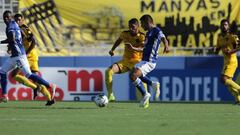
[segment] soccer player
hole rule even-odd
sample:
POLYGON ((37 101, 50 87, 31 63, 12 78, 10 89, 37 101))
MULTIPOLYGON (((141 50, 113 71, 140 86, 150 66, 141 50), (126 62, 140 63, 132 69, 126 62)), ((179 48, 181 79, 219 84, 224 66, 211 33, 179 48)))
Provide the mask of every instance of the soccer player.
MULTIPOLYGON (((112 57, 114 55, 114 51, 120 44, 120 43, 124 42, 125 46, 124 48, 124 52, 122 60, 119 61, 110 66, 105 72, 105 81, 108 93, 108 98, 110 102, 115 101, 115 97, 113 93, 112 87, 113 83, 113 79, 112 78, 113 74, 119 74, 124 73, 130 71, 134 68, 134 65, 140 61, 142 57, 142 53, 144 44, 145 35, 141 32, 139 30, 139 23, 137 19, 135 18, 133 18, 129 20, 128 24, 129 26, 129 30, 125 31, 124 31, 121 33, 119 38, 118 38, 109 52, 109 53, 112 57)), ((160 92, 159 87, 159 83, 158 82, 154 82, 152 86, 156 91, 156 98, 159 98, 159 94, 160 92)))
POLYGON ((239 40, 237 36, 237 35, 232 34, 229 29, 229 24, 228 20, 224 19, 222 19, 220 24, 221 34, 218 36, 217 45, 215 49, 215 53, 217 53, 221 50, 223 52, 224 62, 223 69, 221 75, 221 80, 223 84, 227 86, 228 89, 234 97, 237 104, 239 104, 240 102, 240 86, 232 80, 233 77, 235 72, 238 65, 237 55, 236 52, 240 50, 239 47, 239 40))
POLYGON ((55 84, 51 84, 46 81, 42 78, 31 72, 29 64, 27 59, 25 50, 23 46, 22 39, 21 30, 17 23, 12 19, 12 15, 11 11, 8 10, 3 13, 3 20, 7 27, 6 28, 6 33, 7 39, 3 41, 0 42, 3 43, 8 43, 8 46, 11 53, 11 56, 5 61, 1 67, 0 71, 1 81, 2 93, 2 97, 0 98, 0 102, 7 102, 8 98, 7 97, 7 76, 6 74, 10 71, 18 67, 21 71, 27 78, 32 80, 47 87, 48 89, 52 89, 53 93, 51 99, 48 100, 46 104, 48 106, 54 104, 55 102, 54 98, 56 86, 55 84))
MULTIPOLYGON (((30 67, 32 73, 37 74, 35 73, 39 72, 38 61, 38 55, 35 47, 36 43, 33 34, 28 26, 24 24, 24 20, 22 15, 20 14, 15 14, 14 19, 16 21, 20 28, 21 29, 22 39, 24 47, 30 67)), ((37 95, 37 91, 40 91, 43 95, 47 97, 48 100, 51 100, 51 96, 50 93, 44 85, 39 85, 34 83, 29 80, 24 76, 20 74, 20 70, 18 67, 11 72, 11 76, 17 81, 33 89, 34 90, 33 99, 35 99, 37 95)))
POLYGON ((154 70, 157 61, 158 51, 161 41, 164 43, 164 49, 163 53, 168 53, 169 51, 168 41, 167 40, 161 29, 155 26, 153 20, 151 16, 147 14, 144 14, 140 19, 141 23, 141 27, 146 31, 147 31, 145 38, 144 48, 143 53, 142 61, 141 61, 135 65, 135 67, 131 73, 130 76, 132 83, 138 88, 141 93, 143 97, 141 101, 140 102, 140 107, 147 108, 149 107, 149 100, 151 96, 151 94, 146 91, 143 85, 142 81, 144 80, 148 85, 152 85, 152 81, 151 81, 145 77, 148 73, 154 70))

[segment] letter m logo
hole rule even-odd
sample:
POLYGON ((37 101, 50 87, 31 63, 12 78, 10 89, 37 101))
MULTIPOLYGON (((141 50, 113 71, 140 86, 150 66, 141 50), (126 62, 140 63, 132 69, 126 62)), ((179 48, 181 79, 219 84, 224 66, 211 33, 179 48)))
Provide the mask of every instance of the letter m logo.
POLYGON ((103 77, 102 72, 98 70, 94 70, 90 73, 86 70, 82 70, 77 72, 76 70, 69 70, 68 73, 68 90, 71 92, 76 92, 77 90, 77 85, 78 81, 81 81, 80 91, 90 91, 90 80, 93 79, 94 83, 94 91, 102 91, 103 89, 103 77))

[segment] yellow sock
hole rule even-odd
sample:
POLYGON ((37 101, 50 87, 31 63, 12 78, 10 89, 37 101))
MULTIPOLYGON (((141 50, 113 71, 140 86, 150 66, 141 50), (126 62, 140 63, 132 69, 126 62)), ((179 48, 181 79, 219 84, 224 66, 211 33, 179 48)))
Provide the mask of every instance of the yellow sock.
POLYGON ((239 72, 236 78, 236 81, 235 81, 239 86, 240 84, 240 74, 239 72))
POLYGON ((48 100, 51 100, 51 95, 47 88, 43 85, 41 85, 41 87, 40 92, 46 97, 47 97, 48 100))
POLYGON ((109 67, 105 72, 105 82, 108 94, 108 96, 113 93, 112 87, 113 83, 112 80, 113 76, 113 72, 111 68, 110 70, 109 67))
POLYGON ((20 75, 16 74, 18 75, 14 76, 14 79, 18 82, 24 85, 33 89, 36 89, 37 87, 37 85, 36 85, 25 77, 25 76, 20 75))
POLYGON ((228 86, 229 87, 227 87, 231 94, 234 96, 235 100, 235 101, 239 102, 240 100, 240 96, 237 90, 236 89, 232 89, 232 88, 228 86))

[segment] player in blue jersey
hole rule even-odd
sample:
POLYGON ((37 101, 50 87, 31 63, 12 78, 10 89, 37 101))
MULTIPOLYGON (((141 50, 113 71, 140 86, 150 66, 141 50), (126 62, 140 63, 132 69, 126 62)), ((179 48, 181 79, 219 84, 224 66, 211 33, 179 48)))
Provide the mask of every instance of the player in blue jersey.
POLYGON ((3 14, 3 20, 7 27, 6 28, 6 33, 7 39, 3 41, 0 42, 3 43, 7 43, 8 45, 9 51, 11 52, 11 56, 4 62, 0 69, 1 82, 2 92, 2 96, 0 100, 0 102, 7 102, 8 98, 7 97, 7 73, 12 70, 16 68, 19 68, 24 75, 28 78, 40 84, 45 85, 48 89, 52 89, 53 92, 51 100, 48 100, 46 104, 48 106, 54 104, 55 102, 54 98, 56 86, 55 84, 51 84, 46 81, 37 75, 32 73, 27 59, 25 50, 23 45, 22 40, 21 30, 17 23, 12 19, 12 15, 11 11, 6 10, 3 14))
POLYGON ((131 80, 135 86, 139 89, 143 97, 140 103, 140 107, 148 108, 149 104, 149 100, 151 96, 151 94, 146 91, 142 82, 142 81, 148 84, 148 85, 152 85, 152 81, 145 76, 154 69, 156 65, 158 53, 158 51, 161 41, 162 41, 164 45, 164 49, 163 53, 168 53, 169 51, 168 41, 167 40, 161 29, 155 26, 152 18, 150 15, 146 14, 147 15, 143 15, 140 19, 141 23, 141 27, 146 31, 147 31, 144 44, 143 54, 142 61, 136 64, 134 70, 132 71, 130 76, 131 80))

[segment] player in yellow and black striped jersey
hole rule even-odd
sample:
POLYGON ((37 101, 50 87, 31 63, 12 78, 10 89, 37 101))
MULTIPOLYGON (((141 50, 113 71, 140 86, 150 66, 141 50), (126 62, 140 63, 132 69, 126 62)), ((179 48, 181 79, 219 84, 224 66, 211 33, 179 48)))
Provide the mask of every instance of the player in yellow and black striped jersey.
POLYGON ((217 54, 220 50, 222 50, 224 59, 224 63, 223 68, 221 75, 221 80, 228 88, 228 89, 235 98, 236 103, 240 104, 240 86, 235 82, 232 79, 236 70, 238 66, 238 63, 237 56, 236 52, 240 50, 239 47, 239 40, 238 36, 231 33, 229 29, 229 22, 225 19, 221 21, 220 29, 221 27, 221 33, 218 37, 216 50, 217 54))
POLYGON ((108 68, 105 72, 105 81, 108 93, 109 102, 110 101, 114 101, 115 99, 114 94, 113 96, 112 83, 113 83, 112 78, 113 74, 119 74, 127 72, 133 69, 135 64, 141 61, 143 48, 144 46, 145 35, 141 32, 139 30, 139 23, 137 19, 136 18, 132 18, 134 19, 129 20, 129 30, 125 31, 122 32, 119 37, 114 44, 112 48, 109 52, 109 53, 112 57, 114 54, 114 50, 123 42, 125 46, 124 49, 124 53, 122 59, 116 63, 115 63, 108 68))
MULTIPOLYGON (((21 31, 23 44, 27 55, 27 57, 30 67, 32 73, 36 73, 39 72, 38 60, 38 56, 37 51, 35 47, 35 41, 34 36, 32 32, 28 26, 24 24, 23 16, 20 14, 16 14, 14 17, 15 20, 20 27, 21 31)), ((53 101, 51 95, 45 86, 34 83, 29 80, 24 76, 20 74, 20 70, 17 68, 14 70, 13 70, 11 74, 13 78, 14 79, 20 83, 24 84, 24 85, 29 87, 33 89, 34 90, 34 94, 33 99, 35 99, 37 95, 37 91, 40 91, 43 95, 47 97, 48 101, 46 105, 50 105, 54 103, 54 99, 53 101)))

